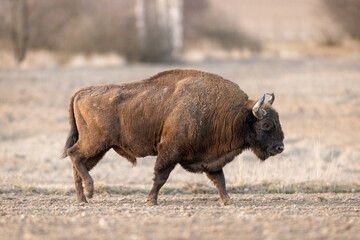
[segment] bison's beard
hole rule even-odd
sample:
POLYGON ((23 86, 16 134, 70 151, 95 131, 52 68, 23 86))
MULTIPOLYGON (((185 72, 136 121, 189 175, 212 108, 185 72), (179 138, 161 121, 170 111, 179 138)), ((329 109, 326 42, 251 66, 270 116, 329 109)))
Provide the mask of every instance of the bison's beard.
POLYGON ((260 148, 253 148, 251 149, 254 153, 261 161, 265 161, 267 158, 271 156, 272 155, 267 152, 269 151, 263 150, 260 148))

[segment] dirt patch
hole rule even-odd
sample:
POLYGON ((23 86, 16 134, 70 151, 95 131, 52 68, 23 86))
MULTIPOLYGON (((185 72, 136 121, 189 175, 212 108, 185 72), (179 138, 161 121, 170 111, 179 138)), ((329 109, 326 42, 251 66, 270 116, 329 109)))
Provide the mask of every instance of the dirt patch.
POLYGON ((147 206, 145 202, 146 195, 142 193, 136 193, 129 195, 114 195, 110 193, 105 196, 98 195, 88 204, 75 204, 73 196, 33 194, 1 194, 2 204, 0 208, 0 234, 7 239, 67 239, 71 238, 100 239, 238 239, 246 238, 255 239, 271 238, 276 239, 303 239, 324 238, 339 239, 343 238, 356 239, 360 231, 358 223, 360 219, 360 194, 293 194, 289 195, 279 194, 231 194, 234 205, 226 207, 219 206, 218 196, 214 194, 191 194, 159 195, 159 206, 151 207, 147 206))

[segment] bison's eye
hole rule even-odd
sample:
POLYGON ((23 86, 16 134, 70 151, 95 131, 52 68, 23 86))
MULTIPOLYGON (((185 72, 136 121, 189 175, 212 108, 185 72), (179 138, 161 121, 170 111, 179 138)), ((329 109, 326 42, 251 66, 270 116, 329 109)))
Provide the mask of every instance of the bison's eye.
POLYGON ((268 122, 264 122, 261 126, 262 130, 267 131, 268 131, 273 127, 273 123, 266 121, 268 122))

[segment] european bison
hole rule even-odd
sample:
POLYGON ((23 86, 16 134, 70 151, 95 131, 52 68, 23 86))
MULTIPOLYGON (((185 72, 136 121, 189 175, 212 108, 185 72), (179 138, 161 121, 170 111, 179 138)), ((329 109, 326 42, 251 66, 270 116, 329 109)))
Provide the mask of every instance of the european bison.
POLYGON ((64 157, 69 156, 72 160, 77 202, 87 202, 86 197, 91 198, 94 192, 93 181, 89 172, 99 161, 108 150, 112 149, 135 165, 136 158, 148 156, 157 156, 154 171, 154 181, 153 186, 147 198, 148 204, 153 205, 157 204, 158 192, 165 183, 176 164, 180 164, 183 168, 191 172, 200 173, 204 172, 217 188, 222 204, 226 205, 232 203, 226 191, 224 174, 222 168, 245 149, 250 149, 262 160, 282 152, 284 148, 283 141, 284 137, 277 112, 271 107, 274 100, 273 94, 268 102, 264 105, 265 93, 258 102, 248 99, 247 95, 240 89, 238 85, 217 75, 197 70, 170 70, 158 74, 145 80, 117 85, 107 85, 83 88, 74 94, 71 99, 69 109, 69 118, 71 129, 64 150, 64 157), (82 183, 84 183, 85 197, 82 183))

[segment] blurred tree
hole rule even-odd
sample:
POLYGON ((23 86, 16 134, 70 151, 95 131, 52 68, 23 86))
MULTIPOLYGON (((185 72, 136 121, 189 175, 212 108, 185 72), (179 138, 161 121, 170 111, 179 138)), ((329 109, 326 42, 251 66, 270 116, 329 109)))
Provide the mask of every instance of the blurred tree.
POLYGON ((174 58, 179 58, 183 45, 183 0, 156 0, 156 11, 157 15, 156 17, 160 28, 162 28, 165 33, 164 37, 166 37, 165 41, 169 41, 168 42, 171 48, 171 53, 174 58))
POLYGON ((135 10, 136 26, 138 33, 139 40, 141 47, 143 47, 145 42, 146 36, 146 24, 145 26, 146 20, 145 3, 144 1, 146 0, 135 0, 135 10))
POLYGON ((172 0, 170 1, 169 12, 169 26, 171 32, 172 52, 173 57, 176 58, 180 56, 183 46, 183 10, 184 12, 183 5, 183 0, 172 0))
POLYGON ((70 24, 78 14, 78 0, 58 0, 54 1, 40 0, 6 0, 0 2, 0 42, 1 44, 10 48, 11 44, 16 61, 20 63, 24 60, 28 49, 38 49, 59 50, 59 47, 64 40, 62 37, 63 32, 70 24))
POLYGON ((10 27, 12 44, 13 46, 15 59, 20 63, 24 60, 28 46, 29 36, 29 8, 27 0, 12 0, 11 3, 11 29, 10 27))
POLYGON ((184 0, 184 31, 186 48, 201 46, 202 42, 210 42, 226 50, 241 49, 246 49, 255 53, 261 51, 261 42, 244 31, 238 26, 225 17, 223 12, 217 10, 213 12, 214 8, 209 0, 184 0))
POLYGON ((209 42, 213 43, 225 49, 244 48, 257 50, 257 42, 242 32, 230 22, 225 20, 222 13, 213 8, 209 0, 125 0, 118 1, 105 0, 0 0, 0 45, 8 49, 13 49, 15 57, 19 62, 25 58, 27 49, 34 50, 48 50, 68 56, 80 53, 89 55, 96 54, 116 53, 123 56, 130 62, 165 62, 180 58, 183 49, 197 48, 204 46, 209 42))
POLYGON ((342 29, 352 37, 360 40, 360 0, 322 0, 323 5, 332 18, 339 24, 342 29))
POLYGON ((136 22, 136 26, 138 34, 140 46, 139 47, 140 52, 138 56, 140 61, 158 62, 167 61, 172 59, 176 59, 180 57, 183 45, 183 0, 155 0, 149 1, 139 0, 135 0, 134 11, 136 22))
POLYGON ((29 45, 34 49, 43 49, 56 50, 63 44, 64 40, 63 35, 64 31, 76 20, 80 13, 80 5, 79 0, 56 0, 52 1, 44 0, 32 0, 30 7, 30 38, 29 45))

